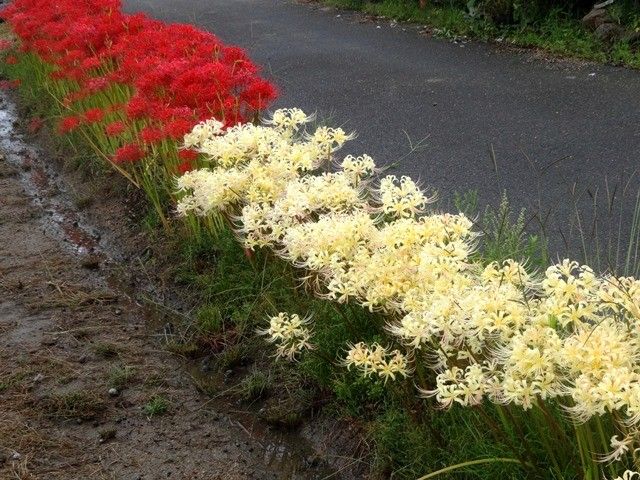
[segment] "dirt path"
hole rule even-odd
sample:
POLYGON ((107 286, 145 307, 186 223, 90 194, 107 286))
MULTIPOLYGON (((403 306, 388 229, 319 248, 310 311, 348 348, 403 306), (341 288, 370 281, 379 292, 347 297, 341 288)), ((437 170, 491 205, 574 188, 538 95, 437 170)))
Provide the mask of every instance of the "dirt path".
MULTIPOLYGON (((297 473, 301 468, 296 464, 274 461, 261 440, 235 419, 219 411, 194 388, 177 359, 164 352, 145 324, 146 310, 129 299, 111 280, 124 267, 101 249, 104 235, 87 225, 87 216, 73 208, 41 160, 37 151, 28 146, 14 130, 13 106, 6 97, 0 100, 0 323, 0 479, 224 479, 317 478, 313 472, 297 473)), ((103 209, 119 200, 105 198, 103 209)))

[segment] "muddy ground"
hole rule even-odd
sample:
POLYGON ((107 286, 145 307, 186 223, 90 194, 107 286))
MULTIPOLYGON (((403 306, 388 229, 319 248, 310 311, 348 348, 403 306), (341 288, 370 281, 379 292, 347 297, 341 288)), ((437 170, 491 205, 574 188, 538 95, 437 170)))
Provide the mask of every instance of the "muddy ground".
POLYGON ((47 145, 22 132, 13 98, 3 93, 0 99, 0 479, 196 479, 341 478, 340 472, 317 460, 321 447, 311 448, 308 441, 291 433, 272 432, 251 416, 239 416, 197 391, 181 360, 164 350, 162 340, 173 333, 172 325, 150 314, 150 309, 138 300, 142 295, 155 296, 157 303, 168 304, 163 292, 170 289, 159 276, 143 267, 148 250, 147 239, 137 226, 135 203, 124 201, 123 185, 114 174, 95 177, 66 168, 47 145))

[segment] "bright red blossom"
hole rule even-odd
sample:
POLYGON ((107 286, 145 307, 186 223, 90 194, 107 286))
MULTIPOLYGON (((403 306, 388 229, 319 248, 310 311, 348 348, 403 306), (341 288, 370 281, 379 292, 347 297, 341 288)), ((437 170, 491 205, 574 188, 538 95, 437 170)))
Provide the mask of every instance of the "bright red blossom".
POLYGON ((197 159, 198 157, 198 152, 194 150, 188 149, 180 149, 178 153, 179 158, 183 160, 187 160, 192 161, 197 159))
POLYGON ((63 118, 59 125, 59 131, 64 134, 72 131, 79 127, 81 123, 80 119, 74 116, 70 116, 63 118))
POLYGON ((189 160, 185 160, 179 164, 177 168, 178 173, 182 175, 194 169, 194 165, 193 161, 189 160))
MULTIPOLYGON (((150 145, 166 139, 179 140, 202 119, 215 117, 228 126, 254 119, 258 111, 267 107, 276 97, 275 86, 259 77, 259 69, 240 48, 223 44, 215 35, 200 30, 191 25, 169 24, 153 20, 142 14, 129 15, 122 12, 119 0, 14 0, 0 14, 10 25, 20 41, 20 52, 35 54, 52 66, 51 78, 67 81, 73 86, 62 102, 74 114, 62 120, 59 127, 62 133, 72 131, 82 123, 101 123, 107 136, 117 137, 129 130, 124 126, 130 122, 113 121, 125 115, 143 128, 135 142, 124 145, 115 153, 114 162, 134 162, 145 155, 141 145, 150 145), (125 94, 118 97, 118 105, 106 106, 102 109, 86 107, 99 91, 108 94, 112 91, 125 94)), ((8 55, 6 63, 19 61, 15 55, 8 55)), ((0 50, 8 48, 10 44, 0 42, 0 50)))
POLYGON ((114 155, 113 159, 114 163, 133 163, 138 161, 145 157, 145 152, 139 145, 135 144, 127 144, 117 149, 114 155))
POLYGON ((114 137, 120 135, 126 128, 126 127, 124 123, 120 121, 116 121, 109 124, 105 127, 105 132, 107 136, 114 137))
POLYGON ((99 122, 103 119, 104 115, 104 111, 102 109, 98 108, 92 108, 94 109, 90 109, 85 112, 85 120, 89 123, 95 123, 99 122))
POLYGON ((140 137, 145 143, 150 144, 156 143, 162 141, 166 136, 162 129, 154 127, 145 127, 140 133, 140 137))
POLYGON ((192 129, 195 122, 190 119, 184 119, 178 118, 169 122, 165 125, 164 130, 165 134, 169 137, 176 140, 181 140, 187 132, 188 133, 192 129))

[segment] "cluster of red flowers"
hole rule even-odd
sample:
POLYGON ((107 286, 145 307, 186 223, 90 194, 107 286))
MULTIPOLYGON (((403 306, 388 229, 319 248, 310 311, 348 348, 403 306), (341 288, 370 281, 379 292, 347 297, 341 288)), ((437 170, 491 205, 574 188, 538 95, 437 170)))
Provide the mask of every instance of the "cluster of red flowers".
POLYGON ((116 151, 115 161, 133 161, 142 157, 150 145, 165 139, 179 139, 197 123, 212 116, 230 125, 251 120, 257 112, 266 108, 276 95, 275 86, 258 76, 258 69, 240 48, 225 45, 215 36, 189 25, 169 24, 153 20, 142 14, 130 15, 122 13, 119 0, 14 0, 0 15, 9 23, 19 38, 23 52, 36 54, 53 67, 52 78, 65 80, 73 87, 61 101, 69 108, 69 115, 60 122, 60 131, 68 132, 84 124, 100 124, 109 138, 116 137, 135 124, 134 134, 116 151), (90 109, 85 100, 115 89, 123 95, 108 105, 90 109))

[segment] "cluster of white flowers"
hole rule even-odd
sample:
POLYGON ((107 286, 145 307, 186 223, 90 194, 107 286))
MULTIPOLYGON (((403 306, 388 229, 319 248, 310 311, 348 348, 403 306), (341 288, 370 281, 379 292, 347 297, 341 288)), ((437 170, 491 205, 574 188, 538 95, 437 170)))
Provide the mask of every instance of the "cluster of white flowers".
POLYGON ((186 148, 201 148, 204 143, 214 137, 223 133, 223 124, 215 119, 209 119, 196 125, 192 130, 192 131, 184 136, 184 144, 186 148))
POLYGON ((404 176, 398 180, 395 176, 390 175, 381 179, 379 190, 381 208, 384 213, 399 218, 405 218, 414 217, 423 212, 426 206, 431 200, 426 197, 411 178, 404 176))
POLYGON ((350 347, 346 358, 344 362, 348 369, 352 367, 356 367, 366 376, 376 374, 386 381, 390 379, 395 380, 397 376, 407 377, 409 373, 407 358, 398 350, 390 351, 375 342, 370 348, 362 342, 350 347))
MULTIPOLYGON (((269 126, 242 125, 223 132, 215 125, 201 124, 185 139, 188 145, 197 149, 212 163, 210 168, 189 173, 177 181, 184 194, 177 211, 202 215, 217 211, 228 215, 247 248, 266 247, 305 271, 304 278, 318 295, 340 302, 355 302, 366 308, 388 314, 390 337, 410 350, 412 362, 424 362, 437 371, 436 385, 421 394, 434 397, 443 405, 476 405, 486 399, 499 404, 514 404, 526 409, 553 398, 579 423, 610 412, 629 429, 640 425, 640 280, 597 275, 589 268, 567 260, 549 268, 543 275, 530 275, 523 264, 511 260, 482 267, 470 260, 476 238, 471 221, 463 215, 425 212, 431 200, 410 178, 389 176, 375 180, 376 167, 370 156, 348 156, 339 162, 334 155, 351 136, 340 129, 321 127, 310 134, 302 127, 310 118, 297 109, 275 111, 269 126)), ((387 379, 408 374, 407 357, 375 345, 358 344, 351 348, 346 362, 368 374, 376 373, 387 379)), ((280 353, 288 357, 291 351, 285 347, 280 353)))
POLYGON ((307 115, 305 112, 298 108, 284 108, 275 111, 271 119, 264 122, 269 125, 272 125, 280 131, 288 135, 292 135, 300 130, 301 126, 314 120, 315 115, 307 115))
POLYGON ((308 350, 314 348, 310 341, 312 333, 309 327, 311 320, 309 317, 301 318, 296 314, 289 314, 285 312, 280 312, 279 315, 269 318, 269 328, 257 330, 259 334, 267 336, 267 340, 277 345, 276 352, 276 356, 293 360, 296 356, 304 350, 308 350))

